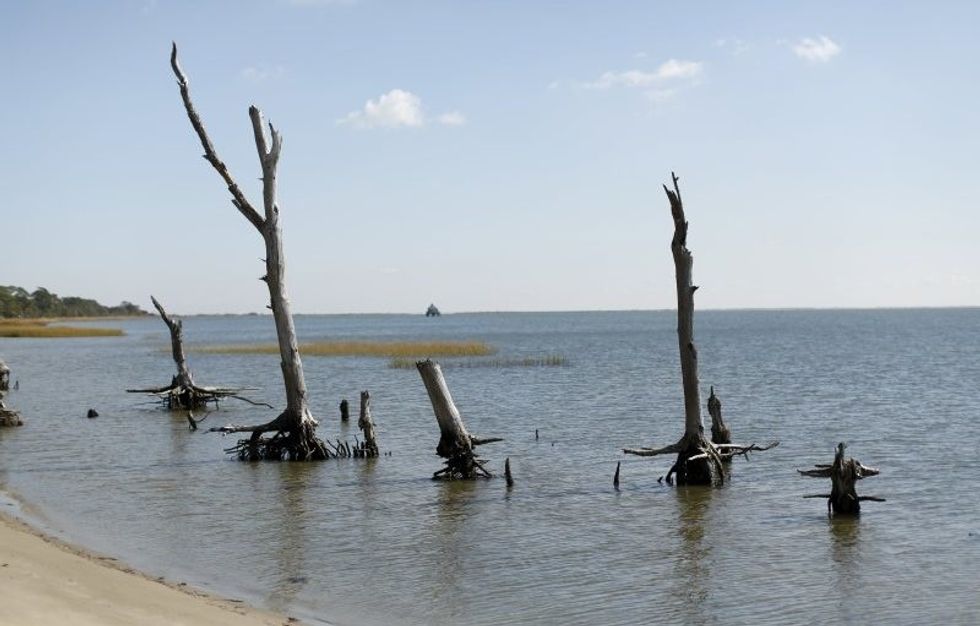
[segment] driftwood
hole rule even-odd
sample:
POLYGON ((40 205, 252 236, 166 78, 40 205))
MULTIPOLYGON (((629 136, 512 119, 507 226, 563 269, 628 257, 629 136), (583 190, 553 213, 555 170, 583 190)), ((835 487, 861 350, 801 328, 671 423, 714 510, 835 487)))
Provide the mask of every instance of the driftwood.
POLYGON ((428 359, 416 363, 433 408, 440 430, 440 438, 436 451, 438 455, 446 460, 446 466, 434 473, 433 478, 452 479, 473 479, 479 477, 489 478, 493 476, 485 467, 486 460, 477 458, 475 451, 476 446, 503 440, 500 438, 478 438, 469 433, 452 398, 438 363, 428 359))
POLYGON ((873 496, 858 496, 856 492, 856 481, 869 476, 879 475, 879 469, 862 465, 858 460, 851 458, 844 460, 845 443, 841 442, 837 447, 833 464, 817 464, 813 470, 796 470, 803 476, 822 478, 830 478, 832 482, 831 494, 814 494, 802 496, 806 498, 826 498, 828 502, 828 513, 839 514, 858 515, 860 511, 860 501, 867 501, 884 502, 886 499, 873 496))
POLYGON ((196 385, 186 359, 183 346, 182 321, 169 315, 156 298, 151 295, 151 301, 170 331, 172 356, 177 368, 177 373, 173 378, 170 385, 165 387, 142 389, 127 389, 131 393, 144 393, 158 397, 164 406, 171 410, 195 409, 205 407, 209 402, 217 405, 220 399, 229 397, 272 408, 271 405, 256 402, 240 395, 246 388, 204 387, 196 385))
POLYGON ((262 113, 254 105, 248 109, 255 143, 262 170, 262 192, 264 215, 260 215, 245 196, 217 154, 190 97, 188 81, 178 62, 177 47, 174 43, 170 60, 187 116, 204 149, 204 157, 227 185, 234 205, 261 235, 265 245, 265 273, 261 278, 267 285, 277 334, 287 406, 275 419, 263 424, 251 426, 230 425, 212 430, 227 433, 250 433, 250 437, 227 450, 243 460, 319 460, 335 456, 326 444, 316 436, 315 430, 318 424, 310 411, 302 363, 285 283, 285 266, 277 191, 277 168, 282 146, 282 137, 272 124, 268 124, 269 137, 265 132, 262 113))
MULTIPOLYGON (((693 257, 686 245, 688 228, 678 183, 678 177, 672 173, 673 190, 663 185, 670 204, 674 228, 671 247, 674 263, 678 309, 678 344, 680 356, 685 415, 685 429, 683 437, 677 443, 660 448, 624 448, 624 453, 642 456, 654 456, 664 454, 677 454, 677 459, 667 474, 667 482, 672 483, 672 477, 676 472, 678 484, 700 484, 705 485, 724 482, 722 462, 734 456, 756 450, 765 450, 778 445, 777 441, 764 446, 749 445, 745 446, 728 443, 714 444, 706 439, 701 415, 697 355, 693 331, 694 293, 698 287, 693 284, 693 257)), ((720 420, 720 400, 717 405, 720 420)))
POLYGON ((346 423, 349 419, 349 404, 346 399, 342 399, 339 405, 339 408, 341 416, 341 421, 346 423))

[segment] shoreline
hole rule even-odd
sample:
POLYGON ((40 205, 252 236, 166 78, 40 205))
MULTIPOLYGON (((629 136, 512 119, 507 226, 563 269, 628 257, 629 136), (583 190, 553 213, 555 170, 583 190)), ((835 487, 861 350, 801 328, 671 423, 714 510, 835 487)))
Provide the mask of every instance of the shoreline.
POLYGON ((278 626, 304 623, 296 618, 255 607, 243 601, 220 597, 182 583, 170 581, 141 572, 114 558, 99 554, 51 535, 6 511, 0 511, 0 588, 4 589, 5 600, 0 605, 0 623, 34 625, 74 624, 79 626, 111 624, 207 625, 278 626))

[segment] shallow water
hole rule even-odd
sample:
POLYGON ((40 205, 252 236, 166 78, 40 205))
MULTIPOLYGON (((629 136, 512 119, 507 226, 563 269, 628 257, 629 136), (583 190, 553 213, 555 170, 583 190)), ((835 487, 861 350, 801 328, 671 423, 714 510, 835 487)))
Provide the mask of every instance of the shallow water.
MULTIPOLYGON (((167 384, 173 372, 166 327, 157 319, 99 323, 127 329, 123 338, 0 339, 0 352, 21 385, 7 400, 25 416, 25 427, 0 432, 0 485, 22 495, 45 522, 66 536, 147 570, 307 618, 341 624, 562 624, 725 623, 980 623, 980 464, 973 448, 980 437, 980 309, 883 311, 751 311, 698 313, 696 324, 702 386, 715 385, 736 441, 782 440, 779 448, 734 462, 730 482, 720 489, 674 488, 656 483, 671 461, 622 457, 622 445, 662 445, 677 440, 683 428, 673 312, 462 314, 433 319, 397 315, 299 316, 300 340, 355 338, 452 338, 485 340, 499 349, 499 358, 564 354, 567 367, 445 368, 448 385, 472 432, 506 439, 481 449, 497 472, 509 455, 517 484, 508 492, 502 480, 450 484, 428 480, 441 463, 434 453, 438 429, 417 371, 388 368, 386 359, 309 357, 304 361, 313 407, 324 437, 353 439, 357 424, 340 425, 337 403, 346 396, 356 415, 357 391, 369 388, 381 445, 392 457, 307 464, 241 464, 221 454, 234 438, 188 431, 184 417, 148 406, 124 388, 167 384), (828 519, 823 501, 799 496, 829 491, 829 481, 797 477, 794 468, 832 460, 834 445, 844 440, 850 454, 883 472, 859 484, 860 493, 888 498, 888 503, 866 503, 860 520, 828 519), (621 492, 611 488, 615 463, 623 461, 621 492), (85 419, 90 406, 102 416, 85 419)), ((258 386, 252 397, 283 406, 277 357, 192 353, 188 356, 198 384, 258 386)), ((275 340, 268 317, 187 317, 184 336, 189 346, 275 340)), ((274 412, 229 400, 203 424, 262 423, 274 412)))

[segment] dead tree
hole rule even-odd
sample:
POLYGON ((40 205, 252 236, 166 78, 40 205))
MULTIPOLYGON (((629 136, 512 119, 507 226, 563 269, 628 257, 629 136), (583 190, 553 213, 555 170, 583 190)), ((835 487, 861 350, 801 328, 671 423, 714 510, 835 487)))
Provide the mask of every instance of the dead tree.
POLYGON ((196 409, 201 408, 212 402, 217 405, 220 399, 230 397, 272 408, 271 405, 255 402, 238 394, 248 390, 248 388, 202 387, 195 384, 185 356, 183 346, 182 321, 171 317, 157 300, 151 294, 151 301, 170 331, 172 356, 177 368, 177 373, 173 378, 169 386, 157 388, 139 389, 127 389, 131 393, 145 393, 157 396, 166 407, 171 410, 196 409))
POLYGON ((285 283, 285 266, 277 191, 277 168, 282 146, 282 137, 270 122, 268 139, 265 133, 262 113, 253 105, 248 110, 262 171, 262 182, 264 215, 260 215, 245 196, 217 154, 191 101, 187 79, 179 65, 175 43, 171 55, 171 67, 176 77, 187 116, 203 147, 205 157, 228 187, 234 205, 262 236, 265 246, 265 274, 260 278, 268 285, 270 304, 276 327, 287 406, 275 419, 261 425, 245 426, 230 425, 210 430, 228 433, 249 432, 250 436, 228 450, 243 460, 320 460, 332 456, 328 446, 316 436, 315 430, 318 424, 310 411, 302 363, 285 283))
POLYGON ((670 205, 674 226, 671 248, 674 262, 678 308, 678 343, 680 356, 685 415, 685 433, 677 443, 660 448, 625 448, 624 453, 642 456, 654 456, 664 454, 677 454, 677 459, 667 474, 667 482, 676 472, 678 484, 695 484, 708 485, 723 482, 722 461, 737 454, 746 454, 750 451, 770 449, 779 443, 773 442, 767 446, 724 444, 713 444, 706 439, 702 422, 696 348, 693 331, 694 293, 698 287, 693 284, 693 257, 686 245, 688 228, 678 184, 678 177, 672 173, 673 190, 664 185, 670 205))
POLYGON ((438 363, 428 359, 416 363, 432 405, 440 430, 440 439, 436 451, 438 455, 446 460, 446 466, 434 473, 433 479, 473 479, 478 477, 491 478, 492 474, 485 468, 486 460, 477 458, 475 450, 477 446, 502 440, 502 438, 479 438, 471 435, 467 430, 459 412, 454 403, 438 363))
POLYGON ((366 390, 360 393, 360 411, 358 425, 364 436, 364 441, 357 444, 354 455, 356 457, 375 457, 379 456, 379 449, 376 440, 375 428, 371 414, 370 405, 370 393, 366 390))
POLYGON ((10 369, 3 360, 0 360, 0 391, 5 391, 9 390, 10 382, 10 369))
POLYGON ((731 444, 731 432, 724 422, 722 416, 720 399, 715 395, 713 385, 710 388, 710 395, 707 404, 708 411, 712 421, 711 432, 712 435, 711 440, 714 444, 731 444))
POLYGON ((796 470, 803 476, 823 478, 830 478, 832 482, 831 494, 815 494, 803 496, 805 498, 828 498, 828 514, 837 514, 858 515, 860 511, 860 501, 867 501, 884 502, 885 499, 873 496, 858 496, 856 492, 856 481, 869 476, 879 475, 879 469, 865 466, 854 458, 844 459, 845 443, 841 442, 837 446, 834 462, 830 464, 817 464, 813 470, 796 470))

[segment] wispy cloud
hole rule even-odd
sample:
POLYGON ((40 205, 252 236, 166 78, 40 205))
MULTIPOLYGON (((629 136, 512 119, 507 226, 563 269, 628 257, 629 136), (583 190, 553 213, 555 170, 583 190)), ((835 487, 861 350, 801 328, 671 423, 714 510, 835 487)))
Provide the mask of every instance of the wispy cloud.
POLYGON ((829 38, 822 35, 816 38, 804 38, 797 43, 792 48, 793 52, 799 57, 811 63, 824 63, 828 62, 842 51, 841 47, 829 38))
MULTIPOLYGON (((347 125, 360 129, 420 127, 428 122, 420 97, 412 92, 400 89, 393 89, 374 100, 368 100, 362 109, 352 111, 336 122, 341 125, 347 125)), ((450 111, 437 116, 434 121, 447 126, 463 126, 466 122, 466 117, 459 111, 450 111)))
POLYGON ((267 65, 260 65, 256 66, 249 66, 240 70, 240 77, 250 82, 257 83, 263 82, 267 80, 280 77, 285 73, 285 68, 280 65, 271 66, 267 65))
POLYGON ((655 71, 645 71, 636 69, 621 71, 608 71, 602 74, 597 80, 584 83, 583 86, 589 89, 609 89, 617 86, 632 87, 649 87, 667 81, 681 79, 692 79, 700 75, 704 64, 699 62, 671 59, 661 64, 655 71))
POLYGON ((732 37, 718 38, 714 43, 715 47, 721 48, 736 56, 748 50, 750 46, 748 43, 738 38, 732 37))
POLYGON ((464 115, 457 111, 452 111, 439 115, 437 119, 439 123, 450 126, 461 126, 466 123, 466 119, 464 115))

